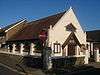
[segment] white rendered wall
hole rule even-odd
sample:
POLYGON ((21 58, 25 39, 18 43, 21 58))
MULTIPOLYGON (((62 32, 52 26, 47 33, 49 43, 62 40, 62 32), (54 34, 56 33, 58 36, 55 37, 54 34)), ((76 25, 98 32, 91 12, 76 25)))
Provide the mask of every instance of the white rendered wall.
MULTIPOLYGON (((62 45, 66 40, 67 39, 71 32, 70 31, 66 31, 65 25, 66 26, 71 23, 72 23, 77 30, 76 30, 75 34, 77 38, 81 44, 86 44, 86 33, 84 33, 84 32, 81 27, 81 26, 78 21, 72 9, 69 9, 61 18, 55 25, 52 29, 52 27, 50 27, 49 32, 49 42, 51 45, 53 50, 53 45, 52 47, 53 43, 55 43, 57 41, 62 45)), ((62 54, 57 54, 60 55, 62 54)))

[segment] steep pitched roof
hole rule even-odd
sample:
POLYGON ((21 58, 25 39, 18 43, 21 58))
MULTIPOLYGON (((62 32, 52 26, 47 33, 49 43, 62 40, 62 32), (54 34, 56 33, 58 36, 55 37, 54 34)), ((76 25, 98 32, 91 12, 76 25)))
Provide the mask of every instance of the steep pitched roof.
POLYGON ((87 36, 87 41, 90 42, 100 42, 100 30, 96 30, 92 31, 88 31, 86 32, 87 36))
POLYGON ((38 38, 39 33, 44 29, 48 30, 51 24, 52 26, 53 27, 64 14, 66 12, 61 12, 63 13, 59 13, 55 15, 54 15, 44 18, 34 21, 27 23, 27 26, 23 29, 22 30, 22 31, 17 33, 15 36, 8 40, 9 41, 21 40, 25 40, 34 39, 38 38), (19 37, 19 35, 20 35, 20 36, 19 37))

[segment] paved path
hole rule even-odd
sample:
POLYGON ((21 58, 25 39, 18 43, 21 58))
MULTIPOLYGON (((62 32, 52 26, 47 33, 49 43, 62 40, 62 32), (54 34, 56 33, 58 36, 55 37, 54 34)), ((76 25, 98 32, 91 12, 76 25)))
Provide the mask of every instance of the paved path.
POLYGON ((93 62, 89 64, 88 65, 88 66, 92 66, 96 68, 100 68, 100 62, 97 63, 93 62))
POLYGON ((97 69, 93 68, 95 69, 81 71, 73 74, 68 74, 71 75, 99 75, 100 73, 100 69, 97 69))
POLYGON ((24 75, 8 67, 1 64, 0 65, 0 75, 24 75))

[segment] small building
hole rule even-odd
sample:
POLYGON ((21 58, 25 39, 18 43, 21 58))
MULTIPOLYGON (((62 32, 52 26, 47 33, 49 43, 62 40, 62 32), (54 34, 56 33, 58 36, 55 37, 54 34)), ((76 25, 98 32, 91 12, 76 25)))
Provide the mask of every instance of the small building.
POLYGON ((91 56, 95 55, 94 54, 94 50, 99 49, 100 51, 100 30, 92 30, 94 31, 89 31, 85 32, 87 33, 87 41, 88 45, 87 43, 88 49, 89 51, 91 56))
POLYGON ((53 59, 62 58, 83 58, 83 60, 80 60, 84 62, 84 63, 88 63, 88 55, 86 53, 87 49, 86 48, 87 43, 86 40, 86 32, 84 31, 83 30, 72 8, 71 8, 68 10, 63 12, 50 16, 34 21, 30 22, 28 22, 25 20, 20 21, 16 23, 6 27, 0 30, 0 35, 2 39, 6 39, 4 41, 0 40, 2 45, 3 43, 7 46, 8 50, 7 52, 10 53, 20 55, 26 55, 41 56, 41 52, 42 52, 44 46, 46 45, 46 46, 51 48, 51 56, 53 59))

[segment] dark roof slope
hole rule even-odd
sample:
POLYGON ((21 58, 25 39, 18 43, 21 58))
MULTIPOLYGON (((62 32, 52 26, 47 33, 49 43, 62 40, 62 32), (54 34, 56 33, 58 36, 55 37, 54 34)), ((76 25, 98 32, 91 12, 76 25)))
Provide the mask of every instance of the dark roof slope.
POLYGON ((48 29, 50 26, 51 24, 52 26, 53 27, 64 14, 66 12, 61 12, 63 13, 59 13, 55 15, 54 15, 44 18, 34 21, 27 23, 27 26, 23 29, 22 30, 22 31, 17 33, 15 36, 10 39, 9 40, 9 41, 20 40, 25 40, 34 39, 38 38, 39 33, 44 29, 48 30, 48 29))
POLYGON ((86 32, 87 34, 87 41, 90 42, 100 42, 100 30, 96 30, 92 31, 88 31, 86 32))

